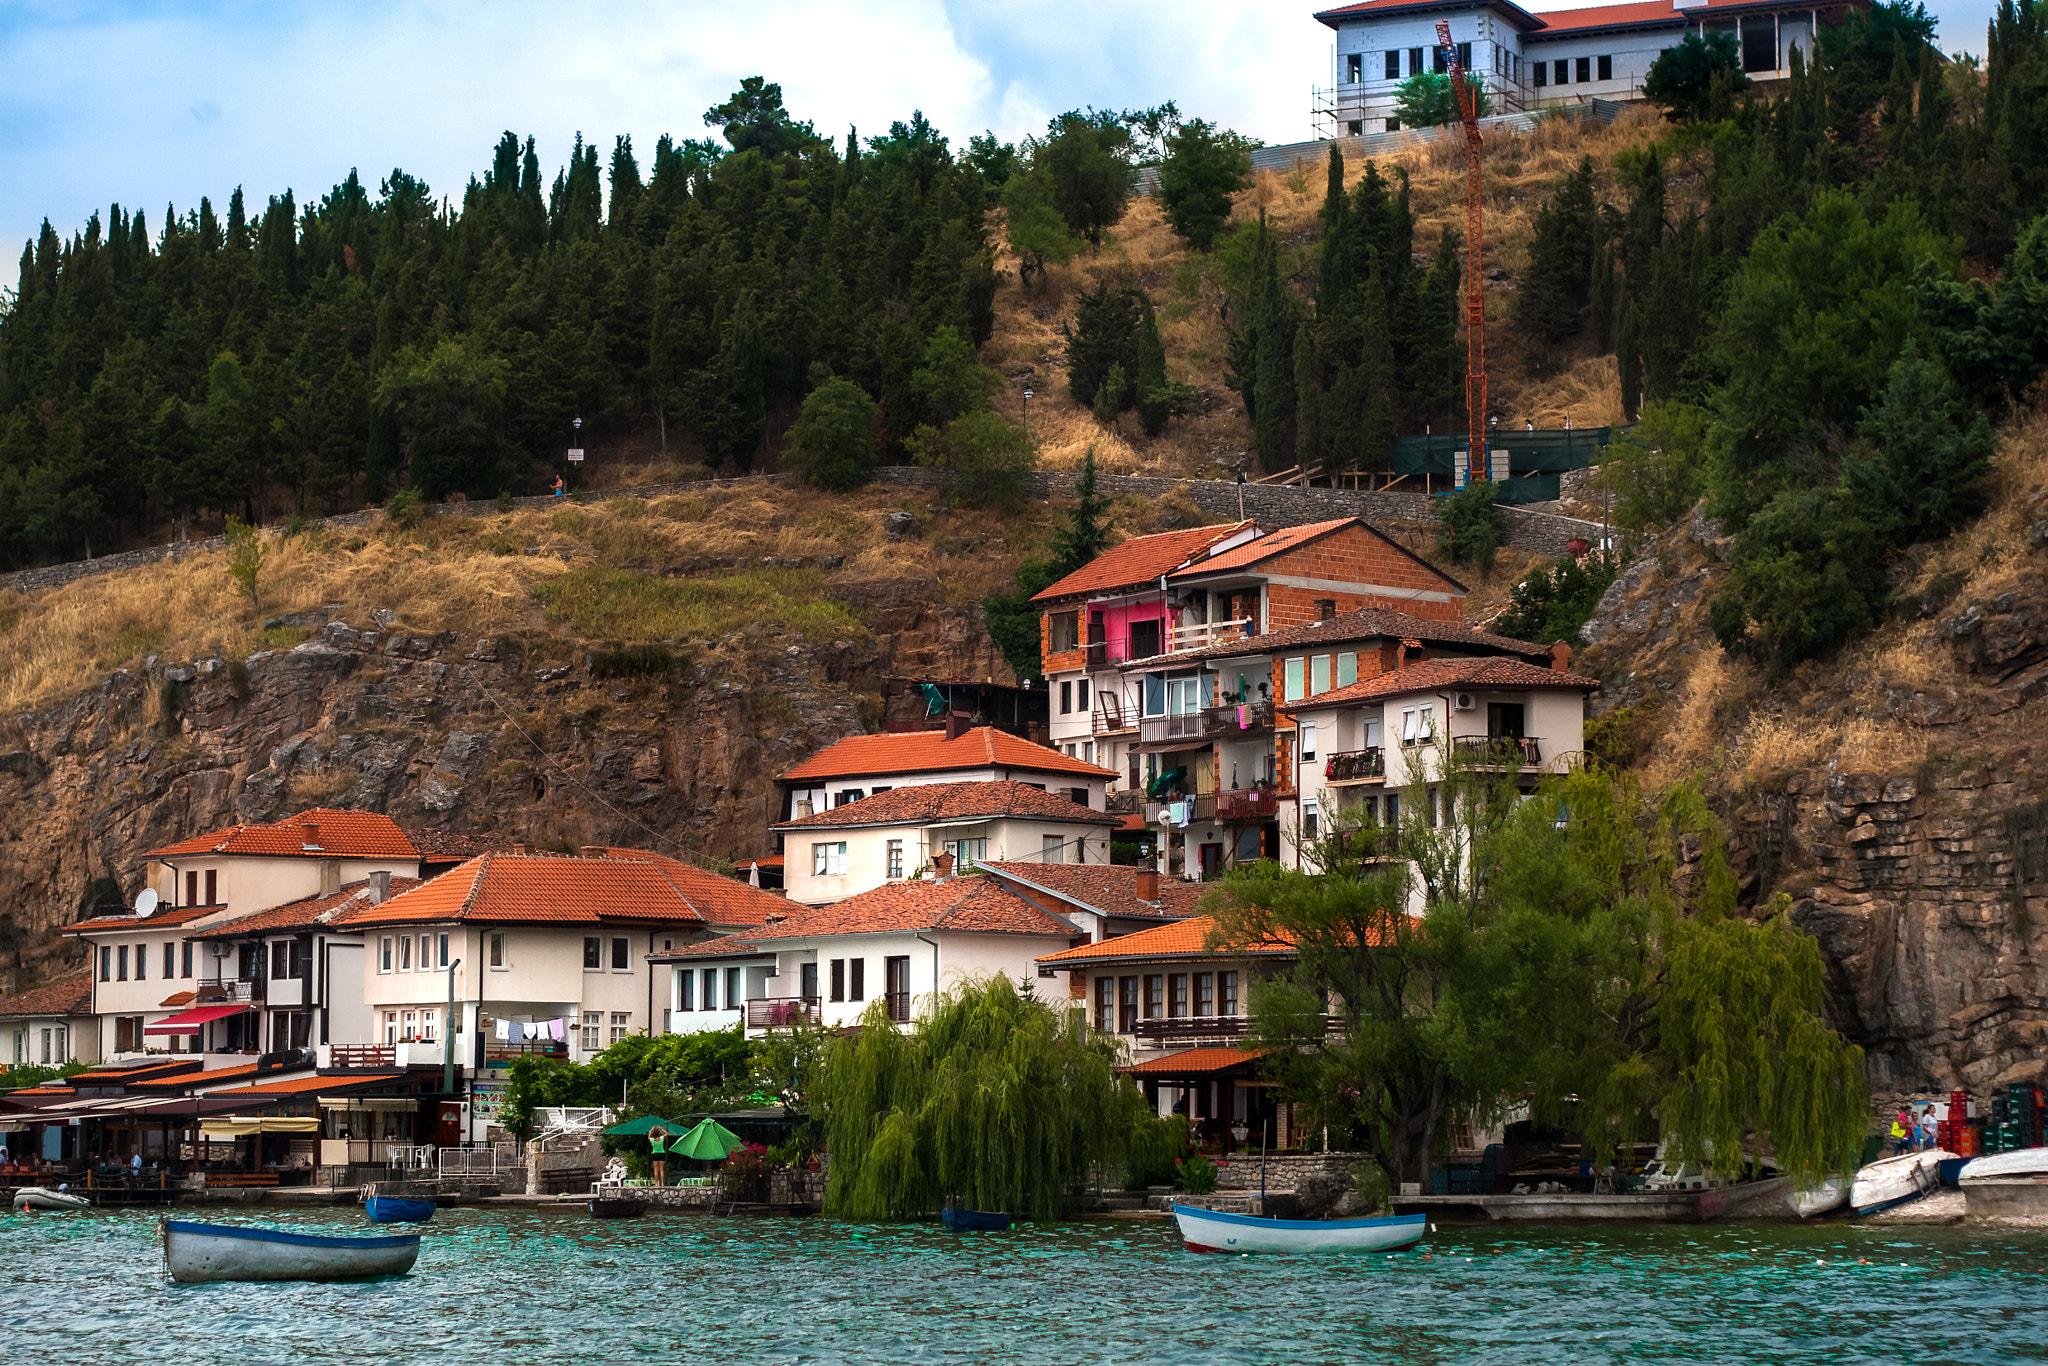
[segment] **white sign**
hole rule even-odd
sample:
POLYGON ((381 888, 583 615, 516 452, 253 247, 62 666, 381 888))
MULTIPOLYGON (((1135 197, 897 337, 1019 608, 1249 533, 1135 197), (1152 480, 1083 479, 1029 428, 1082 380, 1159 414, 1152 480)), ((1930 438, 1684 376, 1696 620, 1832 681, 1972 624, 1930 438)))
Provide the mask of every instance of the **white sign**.
POLYGON ((584 450, 581 448, 571 448, 568 452, 568 459, 570 462, 581 463, 584 459, 584 450))

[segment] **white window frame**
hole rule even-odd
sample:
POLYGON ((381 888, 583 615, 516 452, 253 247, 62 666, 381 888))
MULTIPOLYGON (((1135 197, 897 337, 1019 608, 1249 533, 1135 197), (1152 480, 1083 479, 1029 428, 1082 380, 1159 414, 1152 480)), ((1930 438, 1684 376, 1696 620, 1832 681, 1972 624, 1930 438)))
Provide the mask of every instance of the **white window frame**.
POLYGON ((413 937, 409 934, 399 936, 399 956, 396 970, 402 972, 412 972, 413 937))
POLYGON ((1310 658, 1310 696, 1329 691, 1331 687, 1332 665, 1332 655, 1317 655, 1310 658))
POLYGON ((885 846, 885 876, 891 880, 905 877, 904 840, 897 838, 887 840, 885 846))
POLYGON ((379 943, 379 974, 390 974, 394 969, 394 939, 391 935, 381 936, 379 943))
POLYGON ((1060 864, 1064 862, 1064 839, 1056 834, 1043 834, 1041 842, 1041 864, 1060 864))
POLYGON ((487 964, 491 971, 508 971, 510 966, 509 961, 509 939, 507 931, 486 932, 485 939, 487 964))
POLYGON ((1301 760, 1310 761, 1316 759, 1317 737, 1317 724, 1312 721, 1304 721, 1299 724, 1299 747, 1301 760))
POLYGON ((610 936, 606 948, 606 960, 609 970, 614 973, 629 974, 634 971, 631 949, 631 938, 624 936, 610 936), (624 966, 618 966, 622 956, 624 960, 624 966))
POLYGON ((1318 830, 1319 824, 1319 806, 1317 800, 1304 800, 1301 809, 1301 820, 1302 838, 1305 843, 1319 838, 1318 830))
POLYGON ((1283 662, 1283 700, 1291 702, 1304 699, 1305 670, 1303 657, 1290 657, 1283 662))
POLYGON ((847 843, 843 841, 813 843, 813 876, 846 876, 847 843))

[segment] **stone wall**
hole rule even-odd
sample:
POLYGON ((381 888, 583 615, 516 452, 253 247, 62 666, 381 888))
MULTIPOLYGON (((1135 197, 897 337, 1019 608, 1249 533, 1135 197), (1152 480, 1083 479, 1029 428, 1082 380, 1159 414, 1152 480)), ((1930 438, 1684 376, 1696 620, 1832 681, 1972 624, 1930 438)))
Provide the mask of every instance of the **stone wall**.
MULTIPOLYGON (((1365 1155, 1359 1153, 1329 1152, 1325 1153, 1276 1153, 1265 1156, 1264 1186, 1270 1191, 1294 1191, 1308 1178, 1329 1177, 1349 1184, 1351 1167, 1365 1155)), ((1261 1158, 1256 1152, 1235 1154, 1226 1166, 1219 1165, 1218 1191, 1257 1191, 1261 1184, 1261 1158)))

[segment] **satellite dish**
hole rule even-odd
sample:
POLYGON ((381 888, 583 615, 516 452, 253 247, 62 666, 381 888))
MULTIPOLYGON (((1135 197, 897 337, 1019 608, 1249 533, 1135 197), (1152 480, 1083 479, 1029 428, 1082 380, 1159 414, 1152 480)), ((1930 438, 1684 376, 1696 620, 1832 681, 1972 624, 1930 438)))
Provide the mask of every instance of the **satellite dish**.
POLYGON ((135 913, 138 918, 146 917, 152 914, 159 904, 159 896, 154 889, 145 888, 138 896, 135 903, 135 913))

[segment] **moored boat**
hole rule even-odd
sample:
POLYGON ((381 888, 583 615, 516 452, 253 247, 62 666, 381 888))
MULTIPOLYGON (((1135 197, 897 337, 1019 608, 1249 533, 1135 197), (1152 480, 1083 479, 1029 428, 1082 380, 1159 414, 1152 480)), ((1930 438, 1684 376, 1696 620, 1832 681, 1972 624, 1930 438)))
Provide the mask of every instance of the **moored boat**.
POLYGON ((91 1208, 90 1198, 69 1191, 29 1185, 18 1190, 13 1199, 14 1211, 65 1212, 91 1208))
POLYGON ((373 1195, 365 1198, 365 1207, 370 1221, 377 1223, 423 1222, 432 1219, 437 1207, 434 1200, 412 1199, 389 1196, 373 1195))
POLYGON ((1967 1213, 1972 1220, 2013 1221, 2035 1224, 2048 1217, 2048 1147, 2009 1151, 1973 1160, 1963 1167, 1957 1183, 1965 1198, 1967 1213))
POLYGON ((1939 1162, 1956 1155, 1939 1149, 1930 1149, 1881 1159, 1859 1169, 1850 1188, 1848 1203, 1855 1215, 1864 1216, 1894 1207, 1936 1188, 1939 1183, 1939 1162))
POLYGON ((588 1201, 588 1210, 594 1218, 605 1219, 635 1218, 645 1213, 649 1205, 647 1200, 612 1197, 594 1197, 588 1201))
POLYGON ((959 1207, 947 1207, 942 1210, 941 1219, 947 1229, 955 1231, 1003 1231, 1013 1227, 1013 1218, 1009 1213, 977 1211, 959 1207))
POLYGON ((1840 1207, 1848 1201, 1851 1181, 1839 1175, 1828 1177, 1815 1186, 1795 1190, 1789 1198, 1794 1214, 1802 1218, 1814 1218, 1840 1207))
POLYGON ((1976 1158, 1964 1164, 1958 1175, 1958 1184, 1996 1179, 2048 1178, 2048 1148, 2027 1148, 1976 1158))
POLYGON ((165 1264, 171 1279, 186 1284, 220 1281, 326 1281, 366 1279, 402 1275, 411 1270, 419 1255, 420 1235, 411 1234, 364 1237, 340 1237, 293 1233, 275 1229, 166 1219, 161 1224, 165 1264))
POLYGON ((1321 1221, 1268 1218, 1184 1207, 1176 1203, 1170 1206, 1182 1239, 1188 1251, 1225 1253, 1270 1252, 1366 1252, 1404 1249, 1418 1243, 1428 1230, 1427 1216, 1420 1214, 1377 1218, 1321 1221))

